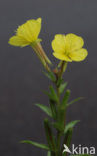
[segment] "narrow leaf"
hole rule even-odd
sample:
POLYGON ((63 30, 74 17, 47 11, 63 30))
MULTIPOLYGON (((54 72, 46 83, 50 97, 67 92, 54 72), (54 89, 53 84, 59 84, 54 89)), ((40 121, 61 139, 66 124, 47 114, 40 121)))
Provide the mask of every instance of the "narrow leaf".
POLYGON ((56 100, 52 94, 47 91, 44 91, 44 93, 48 96, 50 100, 55 101, 56 100))
POLYGON ((58 78, 57 83, 57 87, 59 87, 63 81, 63 79, 62 78, 58 78))
POLYGON ((67 82, 65 82, 65 83, 60 85, 59 90, 60 94, 63 93, 63 92, 67 85, 67 82))
POLYGON ((38 107, 48 115, 51 117, 52 117, 51 109, 48 107, 44 105, 40 104, 34 104, 38 107))
POLYGON ((55 128, 59 131, 62 131, 60 132, 64 131, 64 127, 60 122, 56 122, 51 124, 55 127, 53 128, 55 128))
POLYGON ((56 81, 56 78, 53 72, 43 72, 46 77, 47 77, 54 82, 56 81))
POLYGON ((68 130, 73 128, 78 122, 81 122, 78 120, 74 120, 76 121, 73 121, 67 124, 64 131, 64 134, 67 133, 68 130))
POLYGON ((70 94, 70 90, 66 90, 66 92, 63 98, 62 103, 63 107, 65 107, 69 99, 70 94))
POLYGON ((80 100, 85 99, 83 97, 79 97, 73 100, 67 104, 68 106, 80 100))
POLYGON ((48 87, 50 88, 50 90, 53 100, 57 102, 58 100, 57 94, 56 93, 53 87, 52 86, 48 87))
POLYGON ((49 147, 47 145, 43 144, 42 144, 28 140, 24 140, 19 143, 23 143, 30 144, 39 148, 46 149, 44 150, 49 150, 49 147))
POLYGON ((57 113, 56 106, 54 101, 50 100, 50 105, 52 116, 56 121, 57 118, 57 113))

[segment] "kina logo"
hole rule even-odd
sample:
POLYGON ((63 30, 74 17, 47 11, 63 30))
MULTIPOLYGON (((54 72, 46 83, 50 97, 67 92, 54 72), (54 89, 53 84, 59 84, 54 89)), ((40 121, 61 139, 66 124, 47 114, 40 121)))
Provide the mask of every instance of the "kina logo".
POLYGON ((70 150, 68 146, 65 144, 64 145, 63 153, 67 152, 65 153, 76 154, 88 154, 92 155, 96 154, 96 152, 95 147, 85 147, 87 146, 84 147, 80 145, 79 145, 76 147, 73 143, 72 145, 72 149, 70 150))

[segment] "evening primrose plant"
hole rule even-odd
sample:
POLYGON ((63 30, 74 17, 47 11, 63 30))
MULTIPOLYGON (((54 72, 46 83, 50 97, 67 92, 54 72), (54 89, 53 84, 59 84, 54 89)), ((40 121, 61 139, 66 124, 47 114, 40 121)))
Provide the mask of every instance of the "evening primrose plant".
POLYGON ((83 38, 74 34, 58 34, 56 35, 51 43, 53 56, 59 60, 59 64, 55 67, 50 60, 42 47, 41 42, 42 41, 39 37, 39 36, 41 29, 41 18, 37 18, 39 19, 33 19, 29 20, 25 23, 18 27, 16 31, 14 36, 12 36, 9 40, 9 44, 13 46, 23 47, 28 46, 30 46, 37 55, 39 59, 44 67, 45 70, 44 75, 51 81, 51 85, 49 87, 49 91, 44 92, 47 94, 49 102, 49 106, 41 104, 34 104, 38 107, 49 116, 48 117, 44 119, 44 126, 47 143, 48 144, 42 144, 35 142, 31 140, 25 140, 21 142, 23 143, 27 143, 42 149, 47 150, 47 156, 66 156, 69 154, 65 152, 63 152, 64 147, 64 143, 68 148, 70 146, 72 135, 73 129, 75 125, 79 122, 78 120, 67 123, 66 118, 66 111, 69 106, 70 105, 75 102, 76 102, 82 98, 79 98, 72 100, 74 101, 69 101, 70 94, 70 90, 66 89, 67 85, 67 82, 64 82, 63 78, 63 74, 65 73, 67 66, 67 64, 69 64, 73 61, 77 62, 82 61, 86 58, 88 54, 87 49, 83 48, 84 44, 83 38))

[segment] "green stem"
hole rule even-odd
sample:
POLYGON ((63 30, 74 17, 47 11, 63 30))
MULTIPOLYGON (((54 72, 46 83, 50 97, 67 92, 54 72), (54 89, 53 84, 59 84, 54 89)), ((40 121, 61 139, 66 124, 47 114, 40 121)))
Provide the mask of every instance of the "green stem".
POLYGON ((58 97, 58 103, 57 103, 59 107, 60 103, 60 96, 59 89, 56 84, 57 95, 58 97))
MULTIPOLYGON (((58 129, 57 131, 57 151, 56 156, 60 156, 60 151, 61 137, 61 133, 58 129)), ((56 84, 56 88, 58 99, 57 108, 57 110, 60 105, 60 96, 59 87, 57 87, 57 81, 56 84)))
MULTIPOLYGON (((57 106, 57 112, 60 113, 58 111, 61 104, 60 95, 59 89, 61 84, 60 85, 56 85, 58 84, 58 80, 62 79, 63 74, 65 71, 67 67, 67 62, 61 61, 60 65, 60 69, 56 74, 55 72, 56 77, 57 81, 56 79, 55 85, 58 99, 57 106)), ((62 152, 61 149, 62 151, 61 146, 61 138, 62 134, 61 131, 57 130, 57 138, 56 142, 57 140, 56 146, 57 144, 57 151, 55 152, 55 156, 62 156, 62 152)), ((65 122, 65 119, 64 120, 65 122)))
MULTIPOLYGON (((61 137, 62 135, 60 131, 58 129, 57 132, 57 155, 55 156, 62 156, 61 147, 61 137)), ((67 62, 62 61, 60 65, 60 70, 58 74, 57 80, 58 82, 58 80, 62 78, 63 74, 65 71, 67 67, 67 62)), ((55 86, 56 84, 56 88, 58 99, 58 104, 57 102, 58 106, 57 104, 57 110, 60 105, 61 104, 60 100, 60 96, 59 87, 61 86, 57 86, 57 82, 56 82, 55 86)), ((65 119, 64 118, 64 120, 65 120, 65 119)))

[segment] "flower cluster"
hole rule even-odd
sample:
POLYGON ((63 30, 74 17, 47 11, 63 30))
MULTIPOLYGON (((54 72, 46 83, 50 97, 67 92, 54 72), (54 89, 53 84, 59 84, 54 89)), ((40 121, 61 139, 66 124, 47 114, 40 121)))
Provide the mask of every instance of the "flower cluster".
MULTIPOLYGON (((88 54, 87 50, 83 48, 84 44, 82 37, 80 37, 74 34, 69 34, 65 35, 61 34, 57 34, 56 36, 55 34, 54 40, 52 42, 53 55, 58 59, 61 60, 68 62, 77 61, 82 61, 86 58, 88 54)), ((40 48, 38 42, 39 44, 41 40, 41 39, 38 38, 41 28, 41 18, 37 18, 39 19, 34 20, 36 19, 29 20, 25 23, 17 28, 16 35, 10 38, 8 43, 14 46, 18 46, 23 47, 30 45, 35 51, 41 60, 41 56, 43 61, 43 58, 47 63, 51 63, 47 56, 46 55, 43 51, 43 49, 41 50, 42 47, 40 45, 40 48), (36 48, 35 50, 35 45, 37 45, 36 48), (39 50, 40 49, 40 52, 39 50)))

